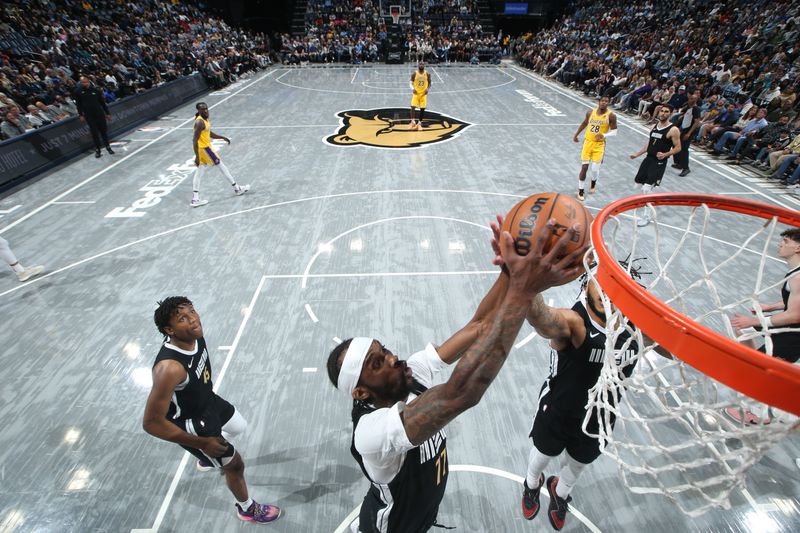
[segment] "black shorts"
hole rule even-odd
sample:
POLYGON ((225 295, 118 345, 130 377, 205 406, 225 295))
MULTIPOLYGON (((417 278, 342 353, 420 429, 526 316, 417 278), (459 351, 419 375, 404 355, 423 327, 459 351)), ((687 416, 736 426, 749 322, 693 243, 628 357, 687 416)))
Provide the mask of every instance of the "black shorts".
MULTIPOLYGON (((772 345, 772 353, 773 357, 779 358, 792 363, 796 363, 800 357, 800 333, 792 332, 785 332, 771 335, 772 345)), ((762 345, 759 349, 762 353, 766 353, 766 345, 762 345)))
POLYGON ((655 157, 648 155, 641 164, 635 178, 635 183, 640 184, 648 184, 654 186, 660 185, 667 166, 667 159, 659 160, 655 157))
MULTIPOLYGON (((234 406, 215 394, 202 415, 188 419, 170 420, 184 431, 195 436, 206 437, 217 437, 222 435, 222 428, 233 416, 235 412, 234 406)), ((199 449, 181 445, 185 449, 197 458, 218 468, 228 464, 235 453, 233 445, 229 443, 227 449, 220 457, 210 457, 199 449)))
MULTIPOLYGON (((539 408, 535 416, 532 429, 530 435, 536 448, 545 455, 552 456, 558 456, 565 450, 575 460, 584 464, 589 464, 598 458, 601 452, 598 439, 587 435, 582 429, 582 425, 585 413, 578 413, 560 412, 555 406, 549 405, 547 395, 540 399, 539 408)), ((592 430, 592 425, 597 426, 596 421, 587 428, 592 430)))

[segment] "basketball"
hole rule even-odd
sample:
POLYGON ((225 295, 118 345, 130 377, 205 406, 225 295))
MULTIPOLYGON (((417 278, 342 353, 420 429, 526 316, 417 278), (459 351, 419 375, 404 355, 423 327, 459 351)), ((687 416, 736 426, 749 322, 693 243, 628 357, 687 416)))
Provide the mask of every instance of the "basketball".
MULTIPOLYGON (((508 213, 503 222, 502 231, 508 231, 514 240, 516 252, 520 255, 527 255, 536 242, 539 234, 549 219, 555 219, 556 225, 551 236, 544 247, 545 254, 553 246, 563 232, 576 223, 580 223, 580 228, 572 241, 568 243, 565 254, 567 254, 588 244, 592 217, 590 213, 581 202, 569 196, 557 193, 540 193, 528 197, 517 203, 508 213)), ((501 252, 505 255, 505 241, 501 239, 501 252)))

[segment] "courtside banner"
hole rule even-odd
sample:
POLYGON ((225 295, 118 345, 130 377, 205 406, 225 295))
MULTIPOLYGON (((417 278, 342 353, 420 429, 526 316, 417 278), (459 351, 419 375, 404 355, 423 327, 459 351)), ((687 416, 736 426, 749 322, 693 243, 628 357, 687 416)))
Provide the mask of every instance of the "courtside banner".
MULTIPOLYGON (((80 121, 78 117, 73 117, 0 143, 0 191, 16 185, 33 176, 84 152, 95 149, 88 126, 80 121)), ((109 105, 112 118, 109 124, 109 136, 112 137, 159 116, 209 88, 204 78, 199 74, 194 74, 118 101, 109 105)))

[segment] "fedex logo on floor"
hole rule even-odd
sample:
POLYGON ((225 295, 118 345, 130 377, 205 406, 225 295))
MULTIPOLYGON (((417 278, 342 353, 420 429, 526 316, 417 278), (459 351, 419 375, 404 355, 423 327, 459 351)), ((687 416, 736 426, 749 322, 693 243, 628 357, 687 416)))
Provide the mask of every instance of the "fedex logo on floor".
MULTIPOLYGON (((137 218, 146 215, 145 211, 161 202, 162 198, 169 194, 197 168, 194 163, 194 156, 182 163, 170 165, 167 169, 167 174, 160 175, 158 179, 151 180, 143 187, 138 190, 144 192, 143 196, 133 201, 129 207, 114 207, 104 218, 137 218)), ((219 152, 221 147, 225 145, 224 141, 214 139, 211 144, 215 151, 219 152)))
POLYGON ((556 108, 543 100, 524 90, 516 90, 516 92, 522 96, 526 102, 529 102, 534 108, 543 110, 545 116, 552 117, 562 117, 566 115, 556 108))

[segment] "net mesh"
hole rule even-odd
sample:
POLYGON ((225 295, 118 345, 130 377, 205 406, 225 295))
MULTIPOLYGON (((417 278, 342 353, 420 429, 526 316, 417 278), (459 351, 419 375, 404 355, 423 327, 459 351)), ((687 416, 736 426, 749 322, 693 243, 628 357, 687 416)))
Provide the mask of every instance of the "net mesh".
MULTIPOLYGON (((599 438, 603 452, 618 463, 624 483, 634 492, 664 494, 685 513, 695 517, 714 507, 729 508, 732 492, 745 488, 745 474, 769 449, 798 427, 798 416, 762 404, 701 373, 679 359, 668 354, 634 325, 635 317, 625 316, 603 295, 608 331, 606 353, 615 353, 616 357, 606 357, 599 382, 590 391, 584 431, 599 438), (613 349, 623 331, 631 335, 623 346, 613 349), (632 359, 621 356, 633 348, 637 355, 632 359), (628 364, 636 364, 635 372, 623 372, 628 364)), ((609 218, 602 227, 605 246, 629 273, 648 272, 650 276, 633 276, 647 291, 687 317, 737 341, 766 345, 766 352, 772 354, 774 333, 791 331, 800 334, 800 328, 736 331, 729 319, 735 314, 757 316, 764 327, 766 318, 759 303, 780 301, 779 293, 787 271, 786 263, 768 253, 775 248, 783 228, 775 218, 769 221, 701 206, 648 206, 638 210, 639 218, 626 212, 609 218), (735 245, 724 238, 732 233, 745 237, 735 245), (648 214, 652 223, 640 228, 636 223, 648 214)), ((586 264, 590 283, 598 283, 593 270, 586 264)))

